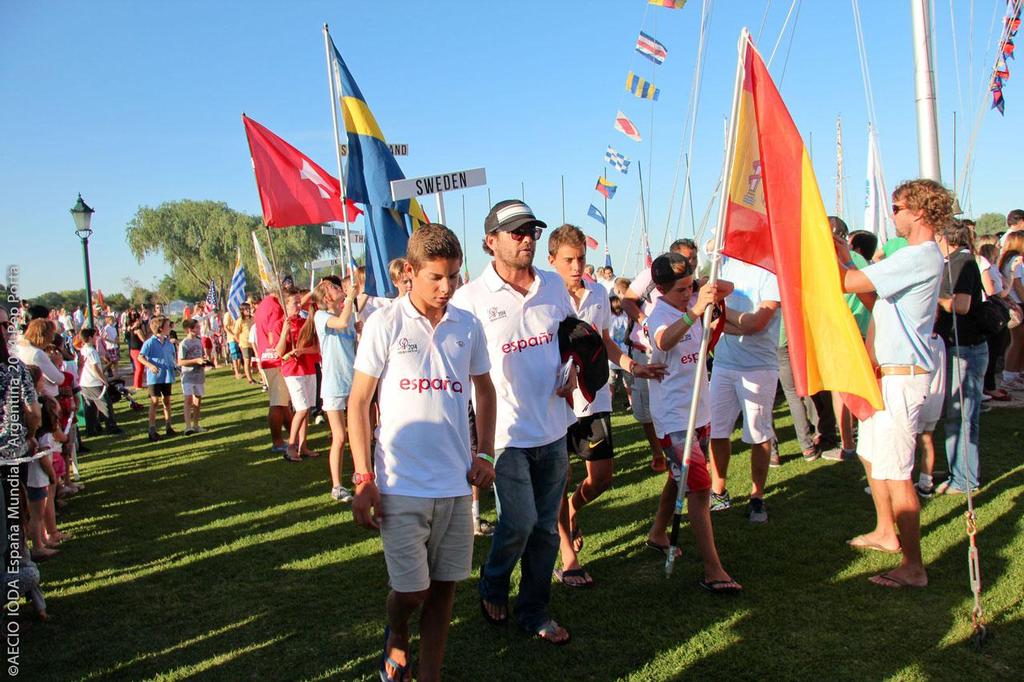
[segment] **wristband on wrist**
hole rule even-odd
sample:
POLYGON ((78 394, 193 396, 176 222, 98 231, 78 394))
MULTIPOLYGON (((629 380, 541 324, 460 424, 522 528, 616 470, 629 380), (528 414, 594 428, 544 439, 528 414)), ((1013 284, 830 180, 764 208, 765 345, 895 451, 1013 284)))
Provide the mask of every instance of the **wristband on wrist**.
POLYGON ((375 475, 373 472, 361 473, 353 473, 352 479, 352 483, 357 486, 364 483, 373 482, 375 479, 375 475))
POLYGON ((482 459, 489 463, 493 466, 495 462, 494 458, 490 455, 485 453, 478 453, 476 458, 482 459))
POLYGON ((695 323, 695 319, 691 316, 689 310, 682 312, 682 317, 683 321, 687 323, 687 325, 692 327, 695 323))
POLYGON ((856 267, 854 261, 851 259, 843 264, 845 268, 849 269, 853 269, 856 267))

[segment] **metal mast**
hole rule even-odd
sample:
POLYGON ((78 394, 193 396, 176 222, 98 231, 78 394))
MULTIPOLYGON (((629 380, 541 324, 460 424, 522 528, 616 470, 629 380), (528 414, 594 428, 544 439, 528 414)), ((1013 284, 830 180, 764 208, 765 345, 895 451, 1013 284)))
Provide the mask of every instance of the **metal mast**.
POLYGON ((913 41, 915 72, 915 89, 919 158, 919 172, 921 177, 941 182, 934 74, 932 53, 931 0, 910 0, 913 31, 913 41))

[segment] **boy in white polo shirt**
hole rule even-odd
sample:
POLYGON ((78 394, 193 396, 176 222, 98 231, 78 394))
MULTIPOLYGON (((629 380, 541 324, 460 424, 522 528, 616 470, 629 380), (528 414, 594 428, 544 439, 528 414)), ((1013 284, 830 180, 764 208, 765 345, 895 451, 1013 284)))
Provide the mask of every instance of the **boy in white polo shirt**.
MULTIPOLYGON (((583 506, 593 501, 609 488, 612 483, 614 450, 610 417, 612 409, 610 388, 607 384, 597 392, 593 402, 588 402, 579 388, 574 391, 572 405, 577 422, 569 427, 567 438, 568 449, 586 462, 586 475, 569 498, 563 498, 559 520, 560 547, 562 568, 554 573, 564 585, 571 587, 588 587, 594 584, 593 578, 579 562, 578 555, 583 545, 583 535, 577 523, 577 514, 583 506)), ((577 317, 594 327, 602 336, 610 361, 636 377, 657 379, 664 374, 664 365, 645 365, 632 361, 612 340, 609 332, 612 321, 611 309, 606 290, 601 284, 588 282, 582 277, 586 263, 586 236, 580 228, 566 224, 553 231, 548 240, 549 261, 564 282, 577 317)), ((567 477, 567 491, 572 479, 571 468, 567 477)))
POLYGON ((409 238, 406 272, 413 285, 409 293, 369 318, 356 355, 354 376, 348 406, 348 423, 355 470, 353 516, 361 526, 380 529, 391 589, 387 599, 387 626, 380 674, 386 680, 410 680, 409 621, 418 607, 423 607, 420 623, 420 658, 418 680, 439 680, 451 615, 455 582, 469 577, 472 561, 473 535, 470 485, 487 486, 495 479, 492 459, 496 402, 485 338, 478 319, 448 303, 457 285, 463 254, 455 234, 442 225, 426 225, 409 238), (475 392, 478 456, 470 456, 468 405, 471 385, 475 392), (371 458, 370 409, 374 391, 379 389, 379 435, 371 458))
POLYGON ((495 433, 497 521, 488 558, 481 570, 479 586, 482 614, 491 624, 504 624, 508 619, 509 582, 515 565, 521 561, 522 576, 516 604, 516 619, 522 628, 553 644, 567 644, 571 633, 552 619, 548 612, 552 572, 559 548, 557 522, 566 483, 567 468, 566 429, 575 419, 564 397, 571 395, 574 379, 563 385, 557 327, 567 317, 575 315, 564 284, 556 274, 532 268, 532 263, 543 224, 524 202, 506 199, 494 205, 485 220, 484 249, 495 257, 478 278, 459 289, 453 302, 471 311, 482 323, 491 360, 491 376, 497 390, 499 407, 495 433))

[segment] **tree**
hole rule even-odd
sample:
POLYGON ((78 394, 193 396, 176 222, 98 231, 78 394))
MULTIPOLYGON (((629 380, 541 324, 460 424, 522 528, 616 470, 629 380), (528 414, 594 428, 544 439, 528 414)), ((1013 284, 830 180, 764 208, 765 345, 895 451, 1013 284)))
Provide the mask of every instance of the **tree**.
POLYGON ((976 233, 980 236, 995 234, 1006 230, 1006 218, 1002 214, 991 212, 981 214, 976 221, 976 233))
MULTIPOLYGON (((127 242, 138 261, 150 254, 160 253, 171 269, 169 276, 177 285, 176 293, 192 294, 194 298, 203 298, 212 279, 223 302, 226 298, 236 260, 236 253, 240 250, 250 287, 255 286, 257 269, 251 233, 263 226, 261 218, 233 210, 223 202, 183 200, 161 204, 158 208, 141 207, 126 227, 127 242)), ((303 266, 305 262, 317 259, 325 252, 338 253, 338 239, 322 235, 318 224, 273 230, 273 245, 280 274, 292 273, 298 283, 304 281, 310 276, 303 266)), ((264 230, 260 229, 263 248, 269 253, 264 230)))

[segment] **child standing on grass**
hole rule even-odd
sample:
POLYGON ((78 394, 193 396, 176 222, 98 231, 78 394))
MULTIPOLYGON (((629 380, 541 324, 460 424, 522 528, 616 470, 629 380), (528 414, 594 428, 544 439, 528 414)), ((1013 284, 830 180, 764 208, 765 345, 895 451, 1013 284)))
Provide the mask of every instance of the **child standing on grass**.
POLYGON ((199 424, 202 397, 205 393, 205 368, 204 349, 202 340, 197 335, 198 322, 194 319, 188 319, 183 322, 183 327, 186 333, 186 338, 180 343, 178 353, 183 395, 185 431, 186 436, 205 431, 199 424))
POLYGON ((342 483, 343 454, 346 437, 346 410, 353 377, 356 348, 355 317, 353 313, 356 290, 350 280, 342 281, 333 275, 323 279, 313 291, 313 299, 318 309, 312 318, 319 341, 322 364, 321 400, 330 425, 332 437, 329 458, 330 473, 332 485, 331 496, 335 501, 350 502, 352 493, 342 483))
POLYGON ((149 389, 150 401, 148 420, 149 441, 154 442, 160 439, 156 429, 156 414, 158 405, 162 405, 166 436, 173 436, 178 434, 172 427, 171 414, 171 389, 174 379, 176 364, 175 346, 168 336, 171 325, 167 317, 160 315, 150 320, 150 329, 153 335, 143 344, 139 354, 139 360, 146 369, 146 383, 149 389))
POLYGON ((276 351, 281 360, 281 372, 285 380, 294 411, 291 423, 288 446, 283 458, 291 462, 299 462, 304 457, 318 457, 318 453, 308 449, 306 435, 309 410, 316 404, 316 365, 319 360, 319 353, 315 334, 311 328, 305 335, 301 333, 306 321, 301 303, 305 292, 297 291, 286 296, 286 314, 276 351))

